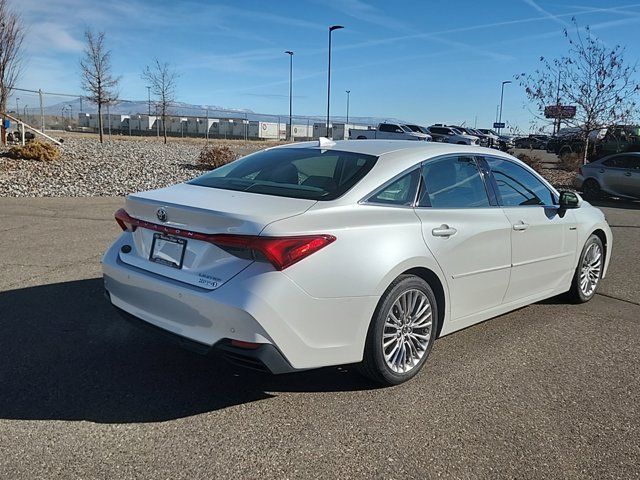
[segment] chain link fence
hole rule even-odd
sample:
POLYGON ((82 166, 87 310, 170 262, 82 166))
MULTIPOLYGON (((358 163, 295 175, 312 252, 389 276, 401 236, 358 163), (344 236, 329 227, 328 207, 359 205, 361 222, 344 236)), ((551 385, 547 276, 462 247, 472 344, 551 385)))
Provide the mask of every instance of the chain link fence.
MULTIPOLYGON (((246 110, 229 110, 206 106, 197 106, 179 103, 174 103, 169 109, 166 119, 167 136, 180 137, 221 138, 250 140, 257 139, 284 140, 288 139, 305 140, 331 135, 334 139, 347 138, 349 128, 368 128, 372 125, 366 121, 348 121, 343 117, 331 117, 330 132, 326 132, 326 117, 294 115, 291 119, 291 128, 289 128, 289 116, 258 113, 246 110)), ((97 107, 81 95, 18 88, 14 88, 7 107, 8 113, 35 129, 45 132, 49 130, 99 133, 97 107)), ((151 98, 146 101, 119 100, 102 108, 103 131, 106 135, 163 136, 164 127, 158 106, 151 98)))

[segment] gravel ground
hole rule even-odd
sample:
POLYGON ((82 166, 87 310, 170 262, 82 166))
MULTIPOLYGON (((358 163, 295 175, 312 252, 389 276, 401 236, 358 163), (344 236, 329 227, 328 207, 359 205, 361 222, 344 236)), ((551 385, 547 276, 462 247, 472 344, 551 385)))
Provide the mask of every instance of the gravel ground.
MULTIPOLYGON (((196 167, 196 160, 206 141, 193 139, 178 140, 173 139, 166 145, 154 138, 131 139, 123 138, 100 144, 95 137, 65 134, 61 160, 48 163, 26 160, 16 160, 0 156, 0 197, 46 197, 119 196, 134 192, 158 188, 190 179, 204 173, 196 167)), ((217 144, 229 146, 239 156, 274 145, 276 143, 214 140, 217 144)))
MULTIPOLYGON (((6 149, 0 149, 0 197, 74 197, 97 196, 121 196, 129 193, 163 187, 190 179, 202 173, 196 166, 196 160, 206 141, 202 139, 171 139, 167 145, 153 137, 143 138, 116 137, 100 145, 95 135, 58 133, 64 140, 61 160, 46 163, 29 160, 16 160, 2 156, 6 149)), ((240 156, 277 144, 273 142, 226 140, 211 140, 217 144, 227 146, 240 156)), ((541 173, 555 186, 571 186, 575 173, 546 168, 541 173)))

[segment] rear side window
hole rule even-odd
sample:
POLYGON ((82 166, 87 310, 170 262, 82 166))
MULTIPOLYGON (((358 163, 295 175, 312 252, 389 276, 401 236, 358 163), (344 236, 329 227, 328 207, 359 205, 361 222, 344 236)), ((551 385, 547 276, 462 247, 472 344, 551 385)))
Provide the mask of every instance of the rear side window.
POLYGON ((543 205, 550 206, 554 205, 554 198, 552 192, 536 177, 531 173, 520 166, 510 161, 496 158, 485 157, 486 160, 492 172, 497 184, 500 201, 501 206, 520 206, 543 205))
POLYGON ((416 195, 417 188, 420 176, 419 168, 412 172, 403 176, 397 180, 394 181, 382 189, 367 200, 368 202, 375 203, 392 205, 409 206, 413 205, 416 195))
POLYGON ((466 156, 454 156, 426 162, 422 168, 423 184, 423 189, 420 196, 419 206, 426 207, 430 206, 434 208, 470 208, 489 207, 490 205, 484 182, 474 159, 466 156))
POLYGON ((304 199, 323 200, 333 200, 347 192, 368 173, 377 161, 375 156, 340 151, 305 148, 276 148, 255 153, 209 172, 188 182, 190 184, 206 187, 304 199))
POLYGON ((637 156, 633 155, 617 155, 606 160, 602 162, 604 166, 616 168, 635 169, 640 169, 640 155, 637 156))

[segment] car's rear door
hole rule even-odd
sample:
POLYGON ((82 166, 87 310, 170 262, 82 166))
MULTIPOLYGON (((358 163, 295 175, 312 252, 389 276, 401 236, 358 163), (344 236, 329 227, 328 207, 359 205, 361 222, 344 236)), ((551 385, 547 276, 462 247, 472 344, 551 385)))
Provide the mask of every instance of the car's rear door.
POLYGON ((556 203, 555 195, 537 176, 514 161, 502 158, 488 156, 484 158, 491 171, 492 180, 500 204, 509 221, 511 229, 511 275, 504 302, 508 303, 554 290, 564 284, 569 285, 573 274, 577 244, 577 227, 572 210, 560 211, 556 203))
POLYGON ((487 190, 484 177, 474 157, 462 155, 451 155, 427 161, 423 163, 421 190, 417 206, 415 210, 421 222, 424 241, 445 274, 450 294, 450 316, 454 322, 474 314, 500 305, 508 286, 511 257, 510 231, 512 226, 491 194, 487 190))

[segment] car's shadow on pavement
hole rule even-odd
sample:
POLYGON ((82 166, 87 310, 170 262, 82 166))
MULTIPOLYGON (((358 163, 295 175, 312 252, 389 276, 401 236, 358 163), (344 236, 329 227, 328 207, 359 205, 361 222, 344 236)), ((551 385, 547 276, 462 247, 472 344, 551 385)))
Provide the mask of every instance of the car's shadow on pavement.
POLYGON ((94 278, 0 292, 0 419, 57 420, 83 420, 108 423, 153 422, 184 417, 272 397, 272 392, 299 391, 342 391, 376 388, 350 368, 333 368, 276 376, 235 367, 217 358, 199 356, 133 327, 119 317, 103 295, 102 279, 94 278))

